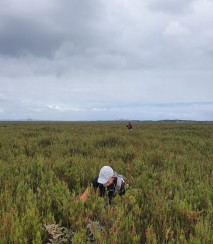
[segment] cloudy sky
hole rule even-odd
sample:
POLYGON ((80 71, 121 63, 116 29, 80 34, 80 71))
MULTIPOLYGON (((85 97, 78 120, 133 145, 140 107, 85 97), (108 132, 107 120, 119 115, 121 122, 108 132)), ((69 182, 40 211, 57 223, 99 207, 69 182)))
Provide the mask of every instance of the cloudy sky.
POLYGON ((0 0, 0 120, 15 120, 31 118, 37 120, 149 120, 173 119, 196 120, 213 120, 213 0, 90 0, 0 0))

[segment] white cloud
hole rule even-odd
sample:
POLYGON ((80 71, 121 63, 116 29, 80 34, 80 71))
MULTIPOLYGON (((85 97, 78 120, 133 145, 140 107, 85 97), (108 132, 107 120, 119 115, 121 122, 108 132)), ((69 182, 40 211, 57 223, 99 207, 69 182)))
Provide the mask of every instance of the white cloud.
POLYGON ((47 105, 47 107, 53 110, 56 110, 60 112, 73 111, 77 112, 82 111, 84 111, 84 109, 72 107, 65 106, 51 105, 47 105))
POLYGON ((92 111, 98 111, 98 112, 102 111, 106 111, 108 109, 106 108, 92 108, 92 111))
POLYGON ((189 30, 183 26, 178 22, 177 21, 173 21, 169 23, 164 32, 165 35, 169 36, 173 36, 177 38, 189 34, 189 30))
POLYGON ((212 19, 213 3, 211 0, 196 0, 198 1, 194 1, 193 5, 193 9, 195 12, 197 14, 201 16, 206 17, 211 16, 212 19))

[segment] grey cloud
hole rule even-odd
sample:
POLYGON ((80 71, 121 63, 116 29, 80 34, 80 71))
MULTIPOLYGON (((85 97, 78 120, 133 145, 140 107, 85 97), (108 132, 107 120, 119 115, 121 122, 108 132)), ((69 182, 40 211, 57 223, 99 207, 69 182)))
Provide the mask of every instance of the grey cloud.
POLYGON ((63 36, 61 36, 59 32, 52 31, 40 25, 35 21, 28 19, 11 17, 3 19, 4 27, 0 29, 0 54, 2 55, 14 57, 15 56, 23 56, 27 55, 42 56, 51 56, 60 46, 63 40, 63 36))
POLYGON ((199 105, 197 111, 195 106, 188 103, 212 102, 213 55, 212 46, 213 39, 212 30, 213 17, 212 13, 213 5, 211 1, 207 0, 170 1, 166 0, 158 1, 123 0, 95 1, 63 0, 59 1, 7 0, 0 9, 0 85, 1 117, 21 118, 28 117, 46 119, 50 118, 57 119, 91 119, 126 118, 153 119, 178 116, 182 118, 188 113, 190 117, 198 118, 197 112, 202 118, 210 118, 212 114, 210 105, 205 104, 199 105), (165 104, 157 108, 155 104, 165 104), (173 103, 180 106, 169 106, 173 103))
POLYGON ((154 0, 149 0, 148 3, 151 8, 152 9, 156 11, 160 11, 171 14, 180 14, 187 13, 192 11, 192 3, 196 1, 197 0, 160 0, 162 1, 154 0))
MULTIPOLYGON (((60 75, 70 70, 81 69, 104 69, 108 70, 115 69, 149 69, 155 67, 165 67, 168 65, 179 66, 183 64, 182 60, 189 56, 193 56, 193 60, 200 59, 201 53, 208 52, 204 47, 199 46, 200 54, 193 54, 194 50, 199 44, 195 42, 194 36, 197 33, 191 31, 191 27, 182 18, 174 20, 171 17, 154 14, 150 19, 151 12, 136 1, 142 12, 133 7, 132 10, 136 12, 136 17, 128 13, 128 4, 131 9, 132 5, 128 3, 125 9, 122 4, 114 5, 118 8, 112 8, 110 3, 91 1, 84 3, 80 1, 64 1, 57 2, 57 3, 50 12, 46 11, 47 16, 42 15, 40 19, 36 19, 36 16, 29 16, 29 14, 24 17, 18 15, 3 17, 0 39, 0 53, 11 56, 29 55, 41 57, 41 61, 37 59, 33 60, 26 59, 26 65, 31 61, 32 72, 45 75, 53 71, 53 74, 60 75), (149 28, 147 28, 147 20, 149 23, 149 28)), ((163 1, 164 6, 170 5, 167 1, 163 1)), ((151 1, 157 8, 157 1, 151 1)))
POLYGON ((1 92, 0 93, 0 102, 3 101, 7 100, 6 99, 6 96, 1 92))
POLYGON ((11 56, 23 56, 29 54, 35 56, 53 56, 58 50, 63 43, 69 43, 73 47, 70 51, 69 55, 75 54, 77 52, 82 53, 87 46, 94 42, 95 31, 93 28, 97 20, 99 11, 97 9, 100 4, 95 4, 90 1, 86 2, 76 1, 77 0, 70 1, 64 0, 57 4, 49 14, 47 8, 45 16, 44 12, 40 17, 39 12, 37 16, 32 15, 31 17, 27 11, 25 16, 22 16, 16 12, 11 14, 10 12, 5 10, 1 16, 0 35, 0 54, 11 56))

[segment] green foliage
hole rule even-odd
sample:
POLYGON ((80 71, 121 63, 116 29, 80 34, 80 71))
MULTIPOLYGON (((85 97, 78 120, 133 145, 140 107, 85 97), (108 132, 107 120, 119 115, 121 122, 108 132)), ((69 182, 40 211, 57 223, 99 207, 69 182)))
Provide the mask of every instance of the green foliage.
POLYGON ((134 122, 134 128, 131 132, 126 129, 126 123, 108 122, 42 123, 1 123, 0 124, 1 139, 0 144, 0 244, 33 243, 48 243, 49 235, 43 226, 56 225, 64 228, 63 237, 69 236, 67 243, 85 243, 87 236, 87 225, 89 219, 92 223, 92 230, 97 243, 209 243, 213 243, 213 193, 212 189, 213 181, 213 123, 150 123, 134 122), (79 196, 97 174, 103 165, 109 165, 120 174, 124 175, 130 187, 124 196, 116 196, 112 202, 112 206, 108 205, 107 199, 99 197, 97 192, 90 188, 90 195, 85 203, 79 202, 79 196))

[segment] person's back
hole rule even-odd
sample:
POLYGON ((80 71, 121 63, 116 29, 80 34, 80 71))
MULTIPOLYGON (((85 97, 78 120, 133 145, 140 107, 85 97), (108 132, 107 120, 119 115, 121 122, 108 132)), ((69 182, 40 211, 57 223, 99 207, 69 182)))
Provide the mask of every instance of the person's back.
POLYGON ((133 128, 131 123, 129 122, 127 125, 128 130, 132 130, 132 128, 133 128))

